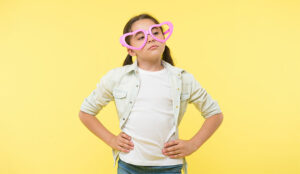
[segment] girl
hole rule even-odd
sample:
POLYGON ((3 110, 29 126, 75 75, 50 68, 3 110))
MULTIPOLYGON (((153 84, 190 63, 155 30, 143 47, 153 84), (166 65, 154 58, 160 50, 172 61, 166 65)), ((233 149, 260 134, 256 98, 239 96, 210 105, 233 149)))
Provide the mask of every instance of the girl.
POLYGON ((185 157, 196 151, 213 133, 219 126, 223 120, 223 116, 217 101, 213 99, 191 74, 181 68, 175 67, 168 47, 165 42, 171 35, 173 31, 173 27, 172 23, 168 21, 160 23, 154 18, 148 14, 141 14, 130 19, 124 27, 123 34, 120 39, 122 46, 127 47, 128 54, 124 62, 122 67, 115 68, 106 73, 101 79, 96 88, 83 102, 81 106, 79 115, 81 120, 88 129, 113 149, 114 167, 118 158, 118 174, 144 174, 181 173, 182 168, 187 174, 187 165, 185 157), (189 140, 184 140, 178 139, 178 127, 186 109, 187 103, 193 103, 206 120, 201 128, 193 138, 189 140), (122 131, 116 136, 106 129, 95 117, 101 109, 112 100, 114 100, 118 115, 120 127, 122 131), (132 56, 137 56, 136 60, 132 62, 132 56))

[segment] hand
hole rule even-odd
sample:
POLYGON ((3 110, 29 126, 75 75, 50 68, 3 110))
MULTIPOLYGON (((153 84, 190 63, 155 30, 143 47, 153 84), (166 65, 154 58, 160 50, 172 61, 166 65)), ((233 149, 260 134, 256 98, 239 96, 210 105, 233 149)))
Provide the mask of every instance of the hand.
POLYGON ((120 134, 116 136, 112 139, 111 138, 110 145, 113 149, 114 149, 127 153, 131 150, 133 149, 134 145, 132 141, 131 142, 131 137, 125 133, 124 132, 120 132, 120 134))
POLYGON ((171 158, 182 158, 191 154, 195 151, 197 150, 197 149, 190 140, 182 140, 178 139, 176 140, 175 140, 165 143, 165 145, 162 151, 163 154, 170 157, 171 158))

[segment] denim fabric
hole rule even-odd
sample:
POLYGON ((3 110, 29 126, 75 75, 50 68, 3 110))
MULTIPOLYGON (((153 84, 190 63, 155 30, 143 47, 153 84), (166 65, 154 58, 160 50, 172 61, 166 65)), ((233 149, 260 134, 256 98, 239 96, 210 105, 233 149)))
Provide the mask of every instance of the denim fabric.
POLYGON ((176 165, 160 166, 140 166, 127 163, 119 159, 118 164, 117 174, 181 174, 181 172, 183 165, 181 164, 176 165))

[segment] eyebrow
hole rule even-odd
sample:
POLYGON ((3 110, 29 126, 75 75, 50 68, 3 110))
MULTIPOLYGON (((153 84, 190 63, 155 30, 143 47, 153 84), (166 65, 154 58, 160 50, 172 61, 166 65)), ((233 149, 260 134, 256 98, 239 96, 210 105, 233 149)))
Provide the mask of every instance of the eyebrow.
POLYGON ((141 34, 144 34, 142 33, 144 32, 141 31, 137 32, 134 36, 136 37, 141 34))
MULTIPOLYGON (((160 27, 154 27, 152 29, 159 29, 160 27)), ((130 32, 133 32, 136 31, 135 29, 134 31, 130 30, 130 32)), ((137 29, 137 30, 139 30, 137 29)), ((139 32, 138 33, 139 33, 139 32)))

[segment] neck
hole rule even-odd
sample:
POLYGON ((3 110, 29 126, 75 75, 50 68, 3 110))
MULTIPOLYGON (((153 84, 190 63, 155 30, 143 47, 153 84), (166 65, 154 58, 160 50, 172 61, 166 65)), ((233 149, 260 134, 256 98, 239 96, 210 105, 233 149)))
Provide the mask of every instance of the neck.
POLYGON ((138 67, 144 70, 149 71, 158 71, 163 69, 165 67, 162 64, 162 59, 158 59, 153 61, 138 59, 137 58, 137 63, 138 67))

